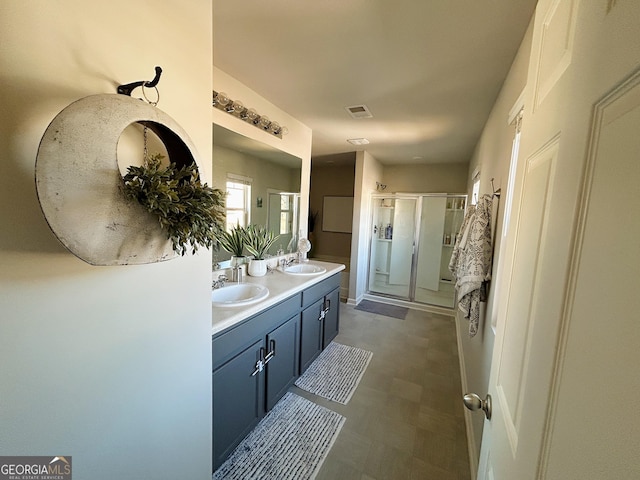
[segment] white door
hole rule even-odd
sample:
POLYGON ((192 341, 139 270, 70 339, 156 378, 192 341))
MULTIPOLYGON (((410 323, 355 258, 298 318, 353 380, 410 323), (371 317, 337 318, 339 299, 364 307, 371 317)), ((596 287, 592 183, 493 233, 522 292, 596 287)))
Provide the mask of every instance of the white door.
POLYGON ((518 168, 516 174, 512 217, 503 254, 507 265, 499 279, 498 319, 489 386, 493 409, 491 420, 485 421, 477 478, 489 480, 640 478, 637 450, 639 421, 626 397, 640 394, 640 382, 633 366, 640 362, 637 290, 640 266, 640 211, 640 75, 628 81, 640 64, 640 2, 633 0, 540 0, 536 12, 518 168), (630 429, 634 434, 617 435, 616 431, 630 429))

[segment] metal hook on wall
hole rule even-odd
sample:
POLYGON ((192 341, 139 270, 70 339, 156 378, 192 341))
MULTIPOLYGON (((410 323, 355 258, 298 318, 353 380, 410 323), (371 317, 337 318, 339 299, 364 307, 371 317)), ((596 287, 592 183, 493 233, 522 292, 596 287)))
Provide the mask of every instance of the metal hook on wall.
POLYGON ((496 190, 494 186, 494 178, 491 178, 492 192, 494 196, 500 197, 501 192, 501 188, 499 188, 496 190))
POLYGON ((150 81, 142 81, 134 82, 127 84, 121 85, 117 87, 117 93, 130 96, 133 90, 138 87, 147 87, 151 88, 156 87, 159 81, 162 72, 162 68, 156 65, 155 70, 155 77, 150 81))

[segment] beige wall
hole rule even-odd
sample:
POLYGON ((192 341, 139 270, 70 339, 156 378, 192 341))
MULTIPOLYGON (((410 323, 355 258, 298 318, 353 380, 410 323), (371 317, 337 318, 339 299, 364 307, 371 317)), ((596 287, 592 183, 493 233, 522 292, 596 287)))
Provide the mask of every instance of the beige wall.
POLYGON ((467 176, 469 167, 467 163, 457 163, 453 164, 400 165, 396 166, 388 165, 384 166, 382 183, 388 185, 384 192, 435 193, 464 193, 467 189, 467 176))
POLYGON ((209 478, 211 462, 211 357, 210 256, 208 252, 147 266, 95 267, 84 263, 62 247, 48 227, 39 207, 34 184, 34 166, 40 139, 51 120, 70 103, 89 95, 114 92, 118 84, 152 78, 156 64, 165 70, 159 85, 160 107, 187 131, 199 151, 198 159, 204 178, 210 181, 211 135, 211 2, 203 0, 190 1, 188 10, 180 0, 91 2, 75 0, 61 2, 5 0, 0 3, 0 145, 0 365, 1 405, 0 452, 4 455, 69 455, 73 457, 74 478, 98 480, 209 478))
POLYGON ((350 256, 352 233, 325 232, 322 227, 324 214, 323 203, 325 196, 338 196, 353 197, 355 174, 354 164, 347 165, 337 165, 317 167, 312 167, 311 179, 310 212, 317 212, 316 225, 313 234, 313 256, 341 258, 347 263, 350 256))
MULTIPOLYGON (((504 193, 498 203, 498 210, 495 218, 497 222, 494 252, 493 277, 495 278, 500 260, 500 252, 503 220, 512 145, 516 129, 508 121, 510 112, 518 100, 526 84, 532 33, 532 23, 527 31, 505 82, 484 128, 469 166, 467 194, 471 195, 472 179, 474 172, 480 171, 481 179, 480 194, 491 193, 491 178, 494 178, 495 189, 501 188, 504 193)), ((494 318, 495 289, 490 287, 485 317, 481 319, 479 333, 473 338, 468 338, 468 322, 463 318, 457 317, 459 352, 462 363, 463 385, 466 391, 475 392, 484 397, 487 393, 494 339, 494 331, 490 326, 494 318)), ((480 449, 484 420, 482 415, 474 415, 466 411, 467 419, 471 424, 469 435, 472 447, 471 456, 472 468, 476 467, 480 449)))

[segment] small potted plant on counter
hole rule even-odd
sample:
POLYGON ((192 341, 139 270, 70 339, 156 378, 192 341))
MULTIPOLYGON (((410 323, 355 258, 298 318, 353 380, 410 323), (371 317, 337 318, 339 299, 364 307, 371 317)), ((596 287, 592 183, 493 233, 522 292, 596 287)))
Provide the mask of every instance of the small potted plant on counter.
POLYGON ((234 267, 239 266, 245 263, 246 258, 244 254, 244 250, 246 242, 246 229, 238 224, 229 231, 223 231, 219 233, 218 240, 223 249, 232 254, 231 261, 231 266, 234 267))
POLYGON ((270 248, 280 236, 276 235, 265 226, 254 225, 250 225, 245 229, 246 239, 246 249, 254 258, 249 262, 248 271, 249 275, 254 276, 263 276, 267 272, 265 256, 270 248))

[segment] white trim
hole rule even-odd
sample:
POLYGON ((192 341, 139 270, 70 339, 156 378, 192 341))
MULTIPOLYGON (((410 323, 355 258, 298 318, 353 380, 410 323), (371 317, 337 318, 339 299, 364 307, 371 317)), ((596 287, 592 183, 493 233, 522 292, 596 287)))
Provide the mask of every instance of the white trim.
POLYGON ((522 91, 512 107, 509 112, 507 124, 510 125, 516 121, 517 117, 524 108, 525 104, 525 98, 526 86, 522 91))
MULTIPOLYGON (((475 439, 472 417, 472 412, 468 409, 464 408, 464 413, 467 441, 469 464, 471 480, 476 480, 479 460, 477 453, 477 447, 475 439)), ((456 335, 458 351, 461 385, 463 394, 469 391, 468 382, 466 372, 466 365, 464 357, 464 350, 461 339, 461 334, 456 316, 454 316, 454 320, 456 331, 456 335)))
POLYGON ((253 182, 253 178, 228 172, 227 173, 227 180, 229 180, 250 184, 253 182))

